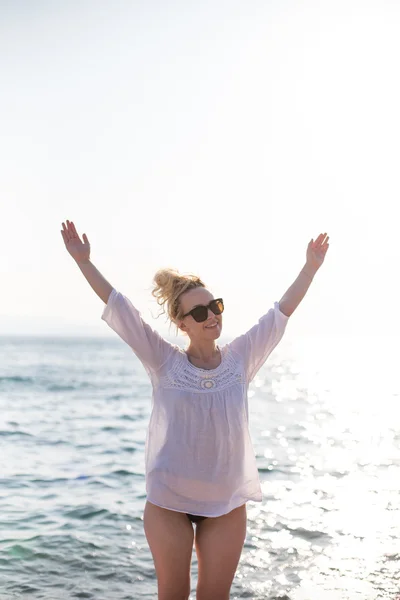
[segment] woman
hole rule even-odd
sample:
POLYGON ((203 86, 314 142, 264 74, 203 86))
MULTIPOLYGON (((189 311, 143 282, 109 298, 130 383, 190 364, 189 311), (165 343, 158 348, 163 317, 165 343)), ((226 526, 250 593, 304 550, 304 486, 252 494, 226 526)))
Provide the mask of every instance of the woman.
POLYGON ((250 382, 282 337, 288 320, 306 293, 315 274, 322 264, 329 246, 327 234, 321 234, 308 244, 305 264, 298 277, 282 298, 247 332, 221 348, 215 341, 221 336, 223 299, 214 297, 198 276, 182 275, 169 269, 160 270, 155 274, 153 294, 172 322, 188 337, 189 343, 186 351, 168 342, 142 320, 141 315, 128 299, 110 285, 90 261, 90 243, 85 233, 80 239, 73 222, 67 220, 61 232, 66 247, 92 288, 105 304, 102 318, 133 350, 145 367, 153 387, 152 410, 146 440, 145 455, 147 500, 144 511, 144 530, 154 561, 158 584, 158 600, 188 600, 190 593, 190 567, 194 542, 198 560, 197 600, 227 600, 246 536, 246 501, 263 501, 254 452, 249 434, 247 391, 250 382))

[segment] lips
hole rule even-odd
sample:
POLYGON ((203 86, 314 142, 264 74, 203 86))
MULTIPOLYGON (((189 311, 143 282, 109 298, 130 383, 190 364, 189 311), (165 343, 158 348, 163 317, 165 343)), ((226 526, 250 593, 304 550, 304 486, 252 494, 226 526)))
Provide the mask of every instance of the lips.
POLYGON ((207 326, 204 327, 207 328, 211 328, 209 329, 217 327, 218 323, 214 323, 214 324, 207 326))

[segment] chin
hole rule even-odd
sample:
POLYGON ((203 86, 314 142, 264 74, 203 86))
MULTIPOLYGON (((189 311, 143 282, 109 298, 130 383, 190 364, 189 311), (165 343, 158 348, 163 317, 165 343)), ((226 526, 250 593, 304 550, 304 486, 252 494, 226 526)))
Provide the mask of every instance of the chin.
POLYGON ((212 332, 212 337, 215 339, 219 338, 221 334, 222 328, 222 326, 219 326, 214 329, 216 330, 211 330, 212 332))

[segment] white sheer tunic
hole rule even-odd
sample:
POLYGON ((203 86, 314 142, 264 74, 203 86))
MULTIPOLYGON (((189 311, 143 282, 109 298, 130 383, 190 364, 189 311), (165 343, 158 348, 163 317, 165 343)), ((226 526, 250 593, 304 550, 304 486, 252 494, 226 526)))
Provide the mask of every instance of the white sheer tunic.
POLYGON ((125 296, 113 289, 101 317, 132 349, 144 366, 150 378, 153 390, 151 415, 147 431, 145 447, 146 498, 152 503, 171 510, 210 517, 220 516, 249 501, 263 501, 255 456, 249 432, 247 391, 250 382, 283 336, 289 318, 280 311, 278 302, 246 333, 220 348, 222 361, 217 368, 209 370, 198 368, 190 363, 184 350, 164 339, 143 320, 139 312, 125 296))

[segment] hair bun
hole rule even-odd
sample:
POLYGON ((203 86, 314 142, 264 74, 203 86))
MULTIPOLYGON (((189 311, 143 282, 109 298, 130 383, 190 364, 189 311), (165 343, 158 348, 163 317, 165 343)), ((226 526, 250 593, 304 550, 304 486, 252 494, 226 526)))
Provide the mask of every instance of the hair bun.
POLYGON ((172 322, 179 314, 179 304, 178 300, 180 295, 184 292, 197 287, 205 287, 204 283, 198 276, 191 274, 182 274, 177 270, 169 268, 162 268, 156 272, 153 279, 154 287, 151 294, 156 298, 158 304, 163 307, 163 312, 166 312, 172 322), (165 303, 167 306, 167 310, 165 310, 165 303))
POLYGON ((166 288, 171 285, 172 281, 180 278, 179 273, 172 269, 164 268, 166 269, 161 269, 157 271, 154 277, 154 282, 157 287, 162 288, 166 288))

